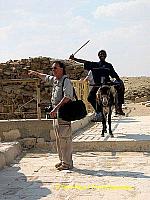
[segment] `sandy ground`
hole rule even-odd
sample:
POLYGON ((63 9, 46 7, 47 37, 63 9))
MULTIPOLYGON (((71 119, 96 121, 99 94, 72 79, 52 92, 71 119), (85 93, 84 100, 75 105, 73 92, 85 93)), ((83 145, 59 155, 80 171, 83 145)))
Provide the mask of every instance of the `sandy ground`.
POLYGON ((139 97, 139 98, 146 97, 148 101, 149 99, 150 101, 150 77, 146 77, 142 76, 144 77, 122 77, 123 82, 124 80, 125 88, 125 102, 126 102, 124 111, 126 114, 126 116, 150 116, 150 107, 146 107, 145 105, 142 105, 142 101, 141 99, 141 103, 134 103, 136 98, 139 97))
POLYGON ((124 109, 125 114, 126 112, 126 116, 150 116, 150 107, 146 107, 146 105, 142 105, 142 103, 127 103, 129 104, 125 104, 124 109))
POLYGON ((141 97, 139 98, 146 96, 150 101, 150 77, 122 77, 123 82, 124 80, 125 88, 125 99, 128 100, 134 101, 136 97, 141 97))

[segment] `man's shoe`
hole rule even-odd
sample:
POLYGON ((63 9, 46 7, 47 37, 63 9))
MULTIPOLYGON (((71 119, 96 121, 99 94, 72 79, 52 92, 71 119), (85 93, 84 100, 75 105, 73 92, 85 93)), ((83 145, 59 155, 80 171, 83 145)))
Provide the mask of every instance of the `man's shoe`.
POLYGON ((62 164, 62 162, 55 164, 55 168, 57 168, 61 166, 62 164))
POLYGON ((57 166, 57 170, 61 171, 64 170, 68 170, 73 169, 73 165, 69 165, 65 163, 62 163, 62 165, 58 167, 57 166))
POLYGON ((94 117, 91 121, 92 122, 101 122, 102 120, 102 114, 100 113, 96 113, 94 117))
POLYGON ((113 138, 114 137, 113 133, 109 133, 110 137, 113 138))
POLYGON ((104 137, 104 133, 103 134, 102 132, 101 137, 104 137))

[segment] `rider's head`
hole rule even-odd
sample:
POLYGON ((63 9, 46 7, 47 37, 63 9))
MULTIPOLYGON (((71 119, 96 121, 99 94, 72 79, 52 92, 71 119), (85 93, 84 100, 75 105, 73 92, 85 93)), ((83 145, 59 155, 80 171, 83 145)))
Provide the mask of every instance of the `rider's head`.
POLYGON ((101 61, 104 61, 106 59, 107 55, 107 54, 105 50, 101 50, 98 52, 98 56, 101 61))

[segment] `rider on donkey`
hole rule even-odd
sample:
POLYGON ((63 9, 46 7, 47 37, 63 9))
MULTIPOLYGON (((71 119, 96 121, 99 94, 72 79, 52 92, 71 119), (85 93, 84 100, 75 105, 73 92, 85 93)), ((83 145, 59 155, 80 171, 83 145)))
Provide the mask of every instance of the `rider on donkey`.
POLYGON ((73 54, 69 57, 71 59, 78 62, 83 63, 84 63, 84 69, 89 71, 90 69, 92 72, 93 76, 95 84, 95 85, 90 92, 88 96, 88 101, 90 102, 96 113, 96 114, 93 120, 91 121, 101 121, 101 108, 97 106, 96 105, 96 94, 98 90, 99 87, 95 86, 102 84, 103 81, 105 81, 105 83, 110 82, 110 80, 109 75, 111 78, 115 78, 118 84, 115 87, 117 91, 118 97, 116 108, 116 114, 122 115, 126 115, 125 114, 122 109, 122 104, 124 104, 124 95, 125 89, 124 84, 123 82, 115 71, 111 63, 106 62, 105 60, 107 56, 107 54, 105 50, 101 50, 98 52, 98 56, 100 60, 99 62, 93 62, 81 59, 75 58, 73 54), (102 75, 101 72, 104 72, 102 75), (104 73, 107 72, 106 74, 104 73))

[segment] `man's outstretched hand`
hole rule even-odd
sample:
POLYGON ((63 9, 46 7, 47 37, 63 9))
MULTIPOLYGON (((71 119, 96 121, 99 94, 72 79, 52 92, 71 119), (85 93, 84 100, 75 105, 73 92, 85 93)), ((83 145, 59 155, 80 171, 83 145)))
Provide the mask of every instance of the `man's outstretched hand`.
POLYGON ((37 76, 37 72, 32 70, 28 70, 28 75, 33 75, 37 76))

